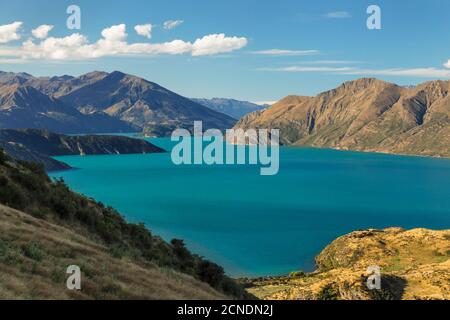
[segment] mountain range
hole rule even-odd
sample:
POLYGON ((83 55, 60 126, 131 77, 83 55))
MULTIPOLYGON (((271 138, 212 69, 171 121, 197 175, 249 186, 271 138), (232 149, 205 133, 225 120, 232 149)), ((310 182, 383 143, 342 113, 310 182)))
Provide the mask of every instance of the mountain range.
POLYGON ((144 131, 147 135, 162 136, 168 136, 174 129, 181 128, 192 129, 194 120, 201 120, 205 129, 213 128, 224 129, 234 126, 236 120, 224 114, 217 112, 153 83, 141 78, 115 71, 111 73, 101 72, 93 72, 77 77, 68 76, 54 77, 34 77, 26 73, 12 73, 0 72, 0 128, 35 128, 48 130, 60 133, 92 133, 144 131))
POLYGON ((192 129, 194 121, 202 120, 204 129, 214 128, 224 130, 232 127, 245 129, 252 128, 281 129, 281 143, 288 145, 322 147, 349 150, 450 157, 450 81, 431 81, 411 87, 405 87, 371 78, 365 78, 347 82, 336 88, 319 94, 314 97, 292 95, 285 98, 269 108, 231 99, 188 99, 145 79, 116 71, 111 73, 101 72, 92 72, 81 76, 35 77, 26 73, 12 73, 0 72, 0 128, 36 128, 61 133, 143 132, 147 136, 169 136, 174 129, 181 128, 192 129), (246 113, 236 125, 236 118, 246 113))
POLYGON ((221 113, 227 114, 235 119, 239 119, 248 114, 256 111, 265 109, 269 107, 269 105, 260 105, 247 101, 241 101, 233 99, 221 98, 205 99, 193 98, 191 100, 207 107, 221 113))
POLYGON ((288 145, 322 147, 349 150, 404 154, 450 157, 450 81, 431 81, 409 88, 371 78, 365 78, 345 83, 335 89, 324 92, 314 97, 302 96, 288 96, 266 110, 258 111, 243 117, 234 128, 259 128, 280 129, 281 143, 288 145))

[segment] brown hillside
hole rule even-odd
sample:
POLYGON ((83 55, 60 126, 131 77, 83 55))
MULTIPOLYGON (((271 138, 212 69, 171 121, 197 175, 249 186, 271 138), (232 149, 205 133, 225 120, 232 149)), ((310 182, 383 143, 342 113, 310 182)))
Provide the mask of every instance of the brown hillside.
POLYGON ((281 139, 284 144, 323 147, 363 151, 439 156, 450 157, 450 98, 448 94, 450 87, 450 81, 431 81, 413 88, 406 88, 375 79, 361 79, 347 82, 335 89, 322 93, 315 97, 287 96, 267 110, 246 116, 235 126, 239 128, 265 128, 281 130, 281 139))

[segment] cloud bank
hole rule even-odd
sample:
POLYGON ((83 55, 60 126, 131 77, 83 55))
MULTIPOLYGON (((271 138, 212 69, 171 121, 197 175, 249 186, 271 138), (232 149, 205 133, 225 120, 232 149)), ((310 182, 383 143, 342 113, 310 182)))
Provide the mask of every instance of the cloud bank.
MULTIPOLYGON (((20 46, 6 50, 0 50, 0 58, 5 57, 8 52, 8 58, 14 57, 24 60, 33 59, 56 60, 75 60, 92 59, 110 56, 118 56, 135 55, 140 56, 189 54, 193 56, 205 56, 231 52, 243 48, 249 43, 245 37, 227 36, 223 34, 215 34, 207 35, 194 41, 174 40, 169 42, 159 43, 128 43, 126 25, 122 24, 105 28, 101 33, 101 38, 95 42, 91 43, 86 36, 79 33, 75 33, 64 37, 48 37, 51 27, 46 25, 33 30, 33 35, 39 40, 29 39, 20 46)), ((22 25, 21 21, 10 25, 0 26, 0 44, 20 39, 18 31, 22 25)), ((139 34, 148 38, 151 38, 151 25, 137 25, 134 30, 139 34)))
POLYGON ((257 55, 274 56, 300 56, 315 55, 320 54, 320 51, 316 50, 293 50, 273 49, 268 49, 270 50, 253 51, 252 53, 257 55))
POLYGON ((408 77, 431 78, 450 78, 450 70, 435 68, 431 67, 427 68, 403 68, 381 69, 368 69, 352 67, 325 67, 321 66, 317 67, 291 66, 290 67, 276 68, 260 68, 259 71, 282 72, 314 73, 324 73, 344 75, 374 76, 393 76, 408 77))

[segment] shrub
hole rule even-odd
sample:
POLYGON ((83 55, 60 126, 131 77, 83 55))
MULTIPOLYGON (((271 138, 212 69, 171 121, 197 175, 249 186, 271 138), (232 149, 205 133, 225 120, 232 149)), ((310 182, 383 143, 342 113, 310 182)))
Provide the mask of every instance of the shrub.
POLYGON ((34 243, 30 243, 23 246, 22 245, 22 250, 25 256, 36 261, 42 261, 42 260, 44 257, 44 253, 40 246, 38 244, 34 243))
POLYGON ((340 295, 339 296, 339 292, 334 288, 333 284, 329 284, 325 286, 324 286, 320 292, 318 296, 318 300, 338 300, 340 295))
POLYGON ((296 271, 292 272, 288 275, 292 278, 302 278, 306 276, 306 273, 302 271, 296 271))

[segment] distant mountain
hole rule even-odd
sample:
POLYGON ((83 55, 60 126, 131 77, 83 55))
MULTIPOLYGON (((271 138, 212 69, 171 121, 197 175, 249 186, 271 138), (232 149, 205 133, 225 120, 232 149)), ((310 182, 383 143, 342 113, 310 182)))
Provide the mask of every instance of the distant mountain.
POLYGON ((231 128, 237 121, 231 117, 215 111, 181 96, 156 84, 143 79, 116 71, 111 73, 101 72, 93 72, 77 77, 68 76, 52 77, 34 77, 25 73, 12 73, 0 72, 0 127, 7 128, 37 128, 64 133, 118 132, 142 130, 148 135, 165 136, 170 135, 173 130, 179 128, 192 129, 194 121, 202 121, 205 129, 213 128, 222 129, 231 128), (23 97, 18 101, 14 91, 25 91, 18 94, 23 97))
POLYGON ((281 130, 281 140, 284 144, 335 148, 339 149, 406 154, 440 156, 450 157, 450 81, 431 81, 411 88, 407 88, 375 79, 361 79, 347 82, 335 89, 320 94, 315 97, 289 96, 283 99, 265 111, 259 111, 243 117, 235 127, 242 128, 272 128, 281 130))
POLYGON ((120 136, 102 136, 98 135, 74 136, 68 136, 35 129, 11 130, 13 129, 0 129, 0 148, 4 149, 9 155, 15 159, 44 164, 47 170, 51 171, 68 169, 71 167, 63 163, 51 158, 51 156, 74 155, 126 154, 158 153, 166 151, 144 140, 131 138, 120 136))
POLYGON ((248 114, 256 111, 265 109, 269 107, 269 105, 259 105, 251 102, 245 101, 241 101, 233 99, 220 98, 206 99, 198 99, 194 98, 190 99, 197 103, 205 106, 213 110, 229 115, 235 119, 239 119, 248 114))
POLYGON ((65 133, 91 133, 114 132, 132 132, 137 130, 137 128, 125 122, 102 113, 97 112, 86 115, 56 99, 45 94, 26 83, 28 80, 22 83, 20 78, 9 78, 8 84, 4 78, 2 84, 0 81, 0 128, 31 128, 44 129, 56 132, 65 133))
MULTIPOLYGON (((175 128, 184 128, 191 129, 195 120, 202 120, 205 129, 213 128, 222 129, 230 128, 236 123, 235 119, 194 102, 147 80, 119 72, 113 72, 107 75, 95 73, 96 77, 94 82, 90 76, 90 82, 63 94, 59 91, 55 91, 54 95, 59 97, 63 102, 85 113, 102 111, 111 116, 143 128, 147 134, 161 136, 170 135, 175 128)), ((75 78, 69 81, 75 82, 75 78)))

